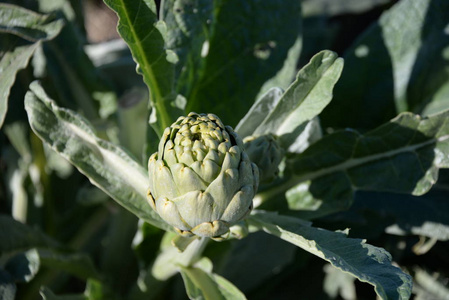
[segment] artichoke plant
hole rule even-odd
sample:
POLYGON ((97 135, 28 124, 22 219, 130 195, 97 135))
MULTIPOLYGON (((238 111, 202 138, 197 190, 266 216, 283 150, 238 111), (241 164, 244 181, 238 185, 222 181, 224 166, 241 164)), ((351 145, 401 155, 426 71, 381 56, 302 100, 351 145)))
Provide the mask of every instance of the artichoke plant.
POLYGON ((245 217, 253 209, 252 200, 257 190, 259 179, 258 167, 251 162, 244 148, 241 138, 228 126, 224 126, 220 119, 212 114, 203 114, 191 113, 186 117, 181 117, 173 124, 165 130, 159 144, 158 151, 150 157, 148 164, 150 186, 148 193, 148 200, 151 206, 167 223, 171 225, 181 234, 185 236, 197 235, 203 237, 222 238, 227 236, 230 227, 245 217))
POLYGON ((284 150, 279 144, 276 137, 272 134, 265 134, 267 135, 255 136, 251 136, 245 137, 243 141, 246 150, 250 158, 257 166, 259 170, 260 174, 260 182, 265 183, 270 183, 275 179, 279 172, 279 165, 281 161, 284 156, 284 150))

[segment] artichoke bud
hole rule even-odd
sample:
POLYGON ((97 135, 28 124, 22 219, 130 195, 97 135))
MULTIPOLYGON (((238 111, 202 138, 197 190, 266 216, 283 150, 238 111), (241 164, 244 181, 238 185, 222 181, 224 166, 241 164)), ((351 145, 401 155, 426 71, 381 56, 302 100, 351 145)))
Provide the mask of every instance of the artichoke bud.
POLYGON ((284 156, 284 150, 279 144, 276 137, 270 133, 266 135, 256 136, 249 136, 244 139, 244 143, 245 149, 249 156, 251 161, 255 163, 258 167, 260 176, 260 183, 270 183, 275 179, 279 172, 279 165, 282 160, 284 156))
POLYGON ((253 207, 252 200, 258 188, 259 174, 257 166, 251 162, 244 148, 241 138, 228 126, 224 126, 220 119, 212 114, 203 114, 191 113, 186 117, 181 117, 173 124, 165 130, 158 147, 158 151, 151 156, 148 163, 149 181, 148 201, 151 206, 161 217, 165 221, 172 226, 183 236, 197 235, 203 237, 210 237, 218 240, 229 235, 229 228, 249 214, 253 207))

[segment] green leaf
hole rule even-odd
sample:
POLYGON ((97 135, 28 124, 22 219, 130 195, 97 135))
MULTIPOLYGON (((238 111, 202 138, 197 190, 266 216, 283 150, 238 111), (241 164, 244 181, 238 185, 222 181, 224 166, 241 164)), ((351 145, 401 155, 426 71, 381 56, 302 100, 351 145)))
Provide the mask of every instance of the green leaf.
POLYGON ((37 135, 57 152, 77 167, 79 171, 87 176, 93 184, 101 189, 121 205, 137 216, 157 227, 167 230, 172 230, 151 208, 146 201, 146 194, 148 187, 146 170, 124 151, 116 146, 95 136, 92 128, 86 120, 72 111, 57 107, 53 101, 49 99, 42 88, 36 81, 30 85, 30 89, 25 98, 25 106, 31 127, 37 135))
POLYGON ((171 245, 171 240, 175 237, 174 233, 166 233, 165 237, 169 240, 169 244, 164 246, 164 240, 161 244, 161 253, 156 257, 151 272, 155 279, 162 280, 166 280, 177 273, 181 266, 190 266, 197 261, 200 257, 208 241, 208 238, 197 238, 191 242, 189 244, 186 249, 182 252, 175 246, 171 245))
POLYGON ((180 60, 177 66, 178 90, 188 100, 186 110, 218 114, 225 124, 235 125, 252 104, 264 83, 277 75, 278 71, 282 68, 290 50, 294 48, 292 56, 298 53, 296 44, 301 28, 301 2, 295 0, 283 1, 275 0, 262 2, 254 0, 244 1, 234 0, 228 1, 218 0, 212 1, 173 0, 165 2, 164 19, 167 23, 168 33, 167 46, 177 53, 180 60))
POLYGON ((222 300, 227 299, 231 300, 246 299, 243 293, 236 288, 233 284, 217 274, 207 272, 199 268, 193 267, 182 267, 180 271, 185 285, 187 294, 189 298, 198 300, 202 299, 207 300, 222 300))
POLYGON ((447 14, 449 10, 449 2, 444 0, 426 0, 420 1, 404 0, 399 2, 381 16, 378 22, 369 28, 346 53, 344 57, 346 67, 339 82, 336 87, 334 100, 323 113, 322 117, 324 126, 361 128, 368 129, 373 128, 391 119, 398 113, 405 111, 411 111, 419 114, 430 111, 434 113, 449 108, 448 94, 449 78, 447 71, 449 64, 448 54, 449 38, 447 31, 447 14), (433 101, 438 102, 436 106, 433 101))
POLYGON ((385 191, 422 195, 427 192, 436 181, 439 168, 449 168, 449 125, 448 120, 449 112, 445 112, 425 119, 407 112, 402 114, 388 123, 374 130, 362 135, 355 131, 348 130, 335 133, 324 137, 300 154, 292 155, 286 163, 295 176, 284 185, 292 188, 287 193, 287 198, 290 203, 290 207, 294 209, 318 209, 317 214, 321 215, 337 210, 347 209, 352 203, 354 190, 385 191), (302 207, 303 205, 314 206, 311 208, 302 207))
POLYGON ((343 67, 343 60, 336 55, 336 53, 329 51, 322 51, 314 56, 309 63, 298 72, 297 78, 282 96, 277 105, 257 128, 254 133, 258 135, 272 133, 281 136, 292 132, 298 127, 309 121, 315 117, 325 108, 332 98, 332 89, 339 77, 343 67))
POLYGON ((276 88, 272 88, 259 98, 257 100, 252 106, 245 116, 241 119, 235 129, 239 136, 243 138, 254 134, 254 133, 258 127, 273 110, 277 105, 282 97, 283 93, 282 89, 276 88))
MULTIPOLYGON (((15 81, 16 75, 18 71, 25 68, 28 64, 29 60, 33 54, 35 50, 39 47, 40 41, 30 45, 25 45, 16 47, 12 49, 1 49, 0 53, 3 52, 0 61, 0 68, 3 72, 0 72, 0 129, 2 126, 7 112, 8 106, 8 101, 11 88, 15 81)), ((1 12, 1 6, 0 9, 1 12)))
POLYGON ((110 300, 115 300, 122 299, 117 296, 108 286, 97 280, 93 279, 88 279, 86 284, 86 288, 84 294, 87 300, 101 300, 105 299, 110 300))
POLYGON ((251 215, 248 221, 254 226, 291 243, 329 262, 335 267, 343 271, 351 274, 362 282, 366 282, 374 286, 377 294, 383 299, 409 299, 412 287, 412 280, 410 276, 402 272, 399 268, 395 267, 391 264, 391 255, 383 249, 366 244, 364 240, 347 238, 345 233, 341 232, 333 232, 305 225, 297 219, 260 211, 251 215))
POLYGON ((0 32, 11 33, 33 42, 52 39, 57 35, 58 35, 64 24, 64 20, 54 17, 56 16, 51 14, 45 15, 39 14, 21 7, 4 3, 0 3, 0 32))
POLYGON ((47 236, 39 230, 28 226, 17 221, 6 215, 0 215, 0 240, 2 241, 0 244, 0 255, 8 252, 24 250, 36 247, 42 247, 46 248, 48 247, 57 249, 62 247, 58 243, 47 236))
POLYGON ((166 26, 164 22, 158 21, 156 9, 156 6, 153 0, 143 0, 138 2, 131 0, 105 0, 105 3, 116 12, 119 17, 118 32, 128 45, 135 60, 138 65, 136 70, 143 76, 144 80, 150 91, 152 104, 156 109, 158 121, 158 133, 161 134, 164 129, 173 123, 183 110, 176 106, 176 94, 174 90, 174 65, 177 60, 176 55, 171 51, 165 49, 165 36, 166 26))

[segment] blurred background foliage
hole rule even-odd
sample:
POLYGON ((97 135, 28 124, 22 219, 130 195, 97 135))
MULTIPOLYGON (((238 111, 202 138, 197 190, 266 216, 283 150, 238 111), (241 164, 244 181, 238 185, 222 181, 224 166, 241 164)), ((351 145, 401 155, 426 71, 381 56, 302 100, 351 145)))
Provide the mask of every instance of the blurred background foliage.
MULTIPOLYGON (((87 178, 49 148, 31 131, 23 105, 23 99, 30 83, 38 78, 47 92, 59 105, 80 112, 93 123, 99 136, 125 147, 145 165, 150 145, 146 145, 148 122, 148 92, 126 45, 119 37, 116 30, 117 17, 101 0, 16 0, 0 2, 19 5, 40 13, 54 13, 53 18, 64 21, 61 34, 51 37, 29 40, 5 32, 1 32, 1 54, 25 45, 22 59, 30 60, 17 75, 9 94, 8 109, 0 135, 0 213, 0 294, 16 293, 16 299, 39 299, 39 289, 44 299, 182 299, 186 297, 180 274, 163 283, 152 277, 149 270, 159 250, 164 232, 141 221, 114 202, 104 193, 90 184, 87 178), (58 298, 55 294, 74 294, 72 298, 58 298)), ((411 1, 375 0, 303 0, 301 50, 296 65, 296 70, 305 65, 313 55, 323 49, 333 50, 346 60, 343 74, 334 91, 334 99, 320 116, 324 135, 349 126, 363 132, 374 128, 405 111, 428 115, 449 108, 448 54, 449 44, 449 11, 443 1, 429 1, 428 13, 404 7, 403 19, 414 20, 399 28, 388 25, 396 20, 387 14, 392 6, 409 5, 411 1), (398 34, 394 29, 407 32, 400 45, 392 45, 398 34), (439 9, 447 14, 445 18, 435 15, 439 9)), ((414 276, 414 299, 449 299, 449 192, 449 171, 440 169, 439 180, 429 193, 420 197, 377 192, 357 192, 354 204, 349 210, 314 219, 314 225, 334 230, 350 228, 349 237, 368 239, 369 243, 387 249, 397 264, 414 276)), ((256 233, 242 240, 208 244, 205 255, 213 260, 216 272, 231 281, 251 299, 376 299, 371 285, 359 282, 290 244, 262 233, 256 233)))

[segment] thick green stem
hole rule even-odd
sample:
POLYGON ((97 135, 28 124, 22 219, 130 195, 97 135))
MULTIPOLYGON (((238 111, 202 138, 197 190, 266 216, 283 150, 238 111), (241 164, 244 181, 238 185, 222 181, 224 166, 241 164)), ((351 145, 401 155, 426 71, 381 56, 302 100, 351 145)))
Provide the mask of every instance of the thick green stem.
POLYGON ((183 265, 181 266, 187 267, 191 266, 197 262, 202 256, 202 254, 206 246, 210 239, 204 237, 200 237, 192 242, 182 254, 180 254, 180 259, 178 260, 178 264, 183 265))

